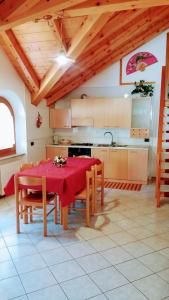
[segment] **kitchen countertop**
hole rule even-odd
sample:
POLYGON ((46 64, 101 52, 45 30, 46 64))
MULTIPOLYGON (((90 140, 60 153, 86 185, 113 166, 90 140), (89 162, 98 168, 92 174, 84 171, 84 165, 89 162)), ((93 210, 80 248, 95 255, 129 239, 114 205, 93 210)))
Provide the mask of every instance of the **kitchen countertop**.
POLYGON ((148 150, 149 149, 149 145, 135 145, 119 146, 113 146, 113 147, 108 145, 103 146, 99 146, 96 144, 91 145, 93 146, 76 145, 71 145, 70 143, 70 145, 54 144, 49 144, 45 146, 56 147, 69 147, 80 148, 78 147, 83 148, 99 148, 103 149, 101 148, 117 149, 144 149, 148 150))

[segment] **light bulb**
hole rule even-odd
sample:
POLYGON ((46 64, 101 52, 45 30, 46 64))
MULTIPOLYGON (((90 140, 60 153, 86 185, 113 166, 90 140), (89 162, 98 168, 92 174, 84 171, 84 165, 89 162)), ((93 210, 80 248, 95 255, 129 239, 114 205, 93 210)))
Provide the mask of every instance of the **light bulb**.
POLYGON ((67 57, 64 53, 60 53, 55 59, 58 63, 58 64, 63 66, 69 63, 73 63, 74 61, 74 60, 67 57))

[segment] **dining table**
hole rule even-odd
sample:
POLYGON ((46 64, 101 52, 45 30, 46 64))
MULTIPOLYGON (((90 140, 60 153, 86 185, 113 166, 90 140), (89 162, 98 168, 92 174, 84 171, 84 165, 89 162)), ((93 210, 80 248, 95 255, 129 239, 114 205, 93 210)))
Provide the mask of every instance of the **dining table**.
MULTIPOLYGON (((69 204, 75 201, 75 195, 84 189, 86 184, 86 171, 91 169, 91 165, 100 164, 100 160, 96 158, 68 157, 65 165, 59 167, 54 164, 52 160, 42 163, 31 168, 23 171, 18 172, 17 174, 13 174, 4 189, 6 196, 11 195, 15 193, 14 180, 14 175, 19 176, 42 177, 46 177, 46 188, 48 193, 52 192, 58 194, 62 209, 63 219, 63 228, 66 230, 68 227, 68 208, 69 204)), ((32 187, 27 186, 28 189, 32 187)))

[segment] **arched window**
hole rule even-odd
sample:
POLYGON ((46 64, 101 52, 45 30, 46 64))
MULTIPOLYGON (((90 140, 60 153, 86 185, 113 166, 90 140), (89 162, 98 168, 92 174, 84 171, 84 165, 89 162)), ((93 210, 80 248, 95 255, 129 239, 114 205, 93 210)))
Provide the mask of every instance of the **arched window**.
POLYGON ((14 115, 13 110, 9 102, 5 99, 1 97, 0 98, 0 157, 9 155, 14 154, 16 153, 15 136, 15 128, 14 115))

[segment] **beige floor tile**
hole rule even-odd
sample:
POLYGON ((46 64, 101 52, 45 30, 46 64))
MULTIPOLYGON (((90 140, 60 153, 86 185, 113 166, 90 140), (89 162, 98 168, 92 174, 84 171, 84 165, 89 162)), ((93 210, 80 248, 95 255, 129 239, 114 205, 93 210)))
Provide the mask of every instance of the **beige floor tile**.
POLYGON ((121 263, 125 261, 127 261, 133 259, 133 257, 127 252, 120 247, 115 247, 117 248, 113 248, 102 252, 101 253, 105 258, 106 259, 113 265, 121 263))
POLYGON ((31 300, 48 300, 46 299, 54 300, 58 299, 59 300, 67 300, 67 298, 62 290, 59 286, 60 285, 54 285, 54 286, 43 289, 32 293, 28 294, 28 299, 31 300))
POLYGON ((138 226, 140 227, 131 228, 128 230, 127 230, 130 234, 134 235, 137 239, 138 240, 139 240, 152 236, 153 234, 151 230, 147 229, 147 227, 142 226, 138 226))
POLYGON ((114 213, 107 214, 107 218, 112 222, 115 222, 120 221, 126 218, 124 214, 125 213, 112 212, 114 213))
POLYGON ((46 267, 46 265, 44 261, 40 255, 38 254, 34 254, 36 255, 31 255, 17 259, 15 259, 13 260, 18 273, 20 273, 19 274, 28 272, 40 269, 46 267))
POLYGON ((159 250, 161 251, 157 252, 163 255, 169 259, 169 248, 165 248, 166 249, 159 250))
POLYGON ((1 249, 0 250, 0 262, 2 262, 6 261, 11 260, 11 257, 9 253, 7 248, 3 248, 1 249))
POLYGON ((136 259, 126 262, 122 263, 118 265, 116 265, 116 268, 131 282, 147 276, 152 274, 152 271, 146 267, 141 263, 137 260, 136 259))
POLYGON ((138 223, 137 223, 134 221, 130 219, 124 219, 126 220, 122 220, 116 223, 120 226, 120 227, 126 230, 129 230, 131 228, 137 228, 138 227, 138 223))
POLYGON ((91 279, 87 276, 83 276, 63 283, 61 283, 61 286, 66 294, 69 300, 84 300, 95 296, 101 294, 100 290, 98 288, 91 279))
POLYGON ((92 279, 102 291, 103 292, 107 292, 105 291, 111 290, 115 288, 123 285, 128 283, 128 280, 119 272, 113 267, 109 267, 111 268, 104 269, 90 274, 90 276, 92 279))
POLYGON ((37 290, 42 289, 46 287, 52 286, 52 285, 56 284, 56 279, 55 281, 54 277, 50 271, 46 268, 44 269, 43 269, 26 273, 20 275, 21 280, 24 287, 26 291, 26 293, 30 293, 37 290))
POLYGON ((42 252, 43 251, 55 249, 60 247, 62 245, 55 239, 57 238, 51 237, 47 237, 45 238, 40 241, 38 241, 35 245, 35 246, 38 251, 38 252, 42 252))
POLYGON ((5 243, 3 238, 0 238, 0 249, 6 247, 5 243))
POLYGON ((15 234, 11 235, 4 237, 5 242, 7 246, 14 246, 20 244, 31 243, 31 242, 27 234, 15 234))
POLYGON ((146 300, 147 298, 138 290, 131 284, 128 284, 121 287, 115 289, 106 293, 106 297, 107 296, 109 300, 146 300))
POLYGON ((59 248, 43 252, 41 252, 41 255, 44 260, 48 266, 49 266, 64 262, 72 259, 72 256, 62 247, 59 248))
POLYGON ((169 239, 168 241, 159 237, 160 236, 154 236, 147 238, 141 241, 143 242, 147 245, 151 247, 153 250, 157 251, 162 249, 165 248, 169 247, 169 239))
POLYGON ((68 246, 70 247, 66 247, 67 251, 73 256, 71 257, 77 258, 90 254, 94 253, 97 251, 87 242, 80 242, 75 244, 68 246))
POLYGON ((84 227, 81 227, 78 231, 78 233, 83 239, 88 240, 95 238, 98 238, 103 236, 103 234, 101 233, 102 232, 96 229, 84 227))
POLYGON ((159 253, 158 252, 154 252, 154 253, 149 254, 141 257, 137 259, 141 262, 146 266, 152 270, 152 271, 157 272, 167 268, 169 268, 169 260, 165 257, 159 253))
POLYGON ((123 248, 133 256, 136 258, 141 256, 145 255, 154 251, 153 249, 146 245, 141 241, 134 241, 136 242, 129 243, 125 245, 123 245, 123 248))
POLYGON ((104 294, 103 294, 90 298, 90 300, 107 300, 107 297, 104 296, 104 294))
POLYGON ((114 223, 110 222, 110 223, 104 225, 100 228, 103 233, 106 234, 113 234, 121 231, 123 229, 116 223, 114 223))
POLYGON ((57 237, 57 239, 63 247, 65 245, 70 245, 81 241, 83 238, 76 232, 62 232, 64 233, 57 234, 56 239, 57 237))
POLYGON ((21 296, 14 299, 16 300, 28 300, 28 299, 27 295, 23 295, 25 296, 21 296))
POLYGON ((109 235, 109 236, 116 244, 120 246, 121 245, 122 245, 132 242, 136 240, 136 238, 127 232, 123 230, 124 231, 122 231, 118 233, 109 235))
POLYGON ((13 259, 30 255, 37 254, 37 251, 35 247, 32 243, 28 243, 26 244, 22 244, 8 247, 9 252, 13 259))
POLYGON ((56 279, 58 283, 62 282, 78 277, 85 275, 85 273, 84 271, 76 261, 72 260, 70 261, 69 261, 55 265, 50 267, 50 269, 56 279))
POLYGON ((169 269, 166 269, 157 273, 160 277, 169 283, 169 269))
POLYGON ((25 294, 25 292, 21 282, 18 276, 14 276, 16 277, 13 277, 6 279, 0 281, 0 296, 2 299, 3 300, 14 298, 25 294))
POLYGON ((110 239, 109 237, 105 236, 102 237, 93 239, 88 241, 89 244, 98 251, 102 251, 113 248, 113 247, 117 247, 117 244, 110 239))
POLYGON ((0 280, 11 277, 16 276, 17 274, 15 267, 12 261, 4 261, 6 262, 1 262, 0 265, 0 280))
POLYGON ((103 256, 98 253, 95 253, 93 254, 79 258, 78 257, 77 261, 80 265, 85 271, 87 273, 95 272, 95 271, 106 268, 112 265, 107 261, 103 256))
POLYGON ((147 295, 148 299, 155 300, 159 300, 164 299, 164 298, 169 296, 169 284, 160 278, 158 275, 154 274, 134 282, 133 283, 137 289, 138 288, 146 297, 147 295))

